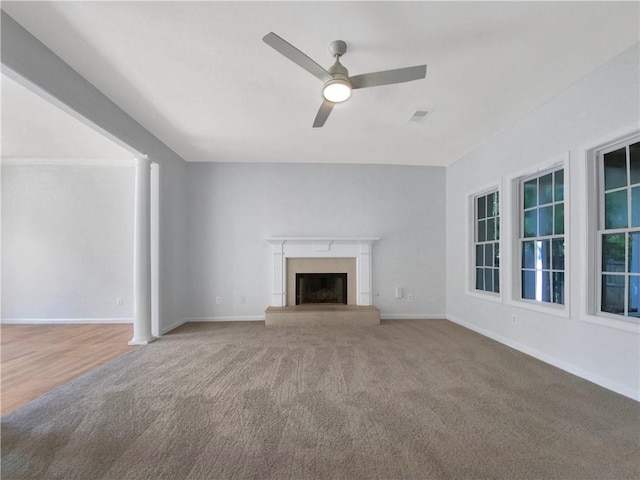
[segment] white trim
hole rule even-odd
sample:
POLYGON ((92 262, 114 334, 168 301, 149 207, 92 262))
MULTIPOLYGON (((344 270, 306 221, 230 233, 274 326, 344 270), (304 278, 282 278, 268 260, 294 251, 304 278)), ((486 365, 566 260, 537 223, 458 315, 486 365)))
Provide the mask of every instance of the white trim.
POLYGON ((587 226, 587 249, 590 253, 594 250, 593 264, 587 263, 589 273, 588 278, 595 278, 595 285, 592 280, 586 287, 592 291, 595 286, 595 291, 590 298, 591 304, 586 304, 586 311, 593 318, 585 318, 585 321, 622 330, 637 332, 640 325, 636 318, 628 314, 629 282, 633 274, 627 270, 629 250, 625 247, 625 272, 602 272, 602 245, 603 235, 623 234, 627 243, 627 235, 638 229, 632 225, 632 188, 634 184, 628 183, 623 187, 609 189, 608 193, 621 191, 625 192, 627 199, 627 227, 607 229, 605 225, 605 201, 606 195, 604 167, 604 155, 613 151, 624 148, 627 171, 627 181, 630 181, 630 167, 629 148, 632 143, 637 143, 640 139, 640 132, 636 127, 635 132, 618 138, 610 138, 608 142, 583 151, 586 171, 590 175, 587 191, 587 201, 591 201, 596 211, 588 211, 587 226), (601 310, 602 300, 602 276, 612 275, 621 275, 625 279, 624 296, 624 315, 619 316, 601 310))
MULTIPOLYGON (((565 304, 563 309, 563 305, 547 302, 539 302, 535 300, 521 299, 516 299, 508 300, 507 304, 514 307, 531 310, 546 314, 564 318, 570 318, 571 316, 567 306, 566 291, 565 289, 565 304)), ((566 273, 565 275, 565 287, 566 285, 566 273)), ((566 256, 565 261, 566 263, 566 256)))
POLYGON ((640 325, 626 321, 603 316, 599 309, 598 301, 601 291, 598 287, 600 271, 599 264, 600 258, 598 250, 599 239, 598 230, 600 226, 599 216, 600 206, 600 179, 597 153, 608 146, 629 141, 640 134, 637 122, 621 129, 616 130, 587 143, 582 144, 576 148, 577 154, 583 163, 585 174, 585 186, 583 200, 586 207, 584 229, 582 233, 587 241, 584 250, 583 257, 586 267, 586 273, 583 277, 581 283, 582 290, 585 294, 582 306, 584 315, 580 316, 578 320, 626 331, 640 332, 640 325))
POLYGON ((473 331, 535 358, 569 373, 607 389, 625 396, 640 402, 640 391, 636 391, 585 370, 572 364, 515 341, 509 339, 474 325, 452 316, 448 315, 447 320, 473 331))
MULTIPOLYGON (((501 293, 489 292, 484 292, 480 290, 468 290, 464 293, 468 296, 501 304, 504 303, 501 293)), ((502 292, 502 283, 500 286, 502 292)))
POLYGON ((233 322, 256 321, 265 321, 265 316, 263 313, 262 315, 242 316, 222 316, 200 317, 191 317, 183 319, 183 323, 192 322, 233 322))
POLYGON ((380 318, 383 320, 422 320, 443 319, 447 318, 446 314, 384 314, 380 313, 380 318))
POLYGON ((604 312, 601 312, 597 315, 588 314, 583 317, 581 316, 579 320, 594 324, 625 331, 631 332, 636 334, 640 334, 640 324, 635 322, 616 318, 609 316, 604 312))
POLYGON ((373 299, 372 246, 380 237, 329 237, 325 236, 311 237, 285 237, 279 236, 266 238, 267 243, 271 246, 272 263, 271 286, 271 306, 280 307, 287 305, 287 278, 286 259, 291 258, 356 258, 356 281, 357 305, 373 305, 373 299))
POLYGON ((5 324, 133 324, 133 318, 1 318, 0 323, 5 324))
POLYGON ((504 303, 504 262, 505 256, 504 251, 503 234, 504 230, 503 215, 504 203, 503 184, 502 179, 497 183, 488 184, 472 192, 466 194, 467 198, 467 207, 465 215, 467 246, 465 259, 467 272, 465 284, 465 294, 474 297, 484 299, 498 303, 504 303), (476 260, 475 256, 476 238, 476 201, 478 197, 485 196, 491 193, 497 193, 499 213, 497 217, 499 225, 500 237, 491 243, 498 243, 500 251, 500 264, 498 268, 500 285, 499 293, 475 289, 476 273, 476 260))
MULTIPOLYGON (((531 168, 528 168, 517 173, 509 175, 506 179, 510 186, 510 196, 513 209, 510 213, 511 225, 509 225, 509 233, 512 239, 510 243, 510 295, 506 297, 505 303, 520 308, 533 310, 556 316, 568 318, 571 316, 571 258, 573 254, 570 242, 573 237, 571 233, 571 209, 574 202, 571 201, 570 171, 570 150, 551 156, 546 162, 531 168), (521 242, 526 240, 520 236, 523 234, 522 195, 521 186, 524 181, 539 177, 547 173, 552 173, 560 169, 564 170, 564 232, 563 237, 569 254, 565 253, 564 278, 564 304, 523 299, 521 297, 522 290, 521 283, 521 242)), ((505 230, 501 228, 501 238, 503 238, 505 230)), ((500 252, 504 252, 502 244, 500 252)), ((533 239, 538 237, 529 237, 533 239)))
POLYGON ((105 167, 119 167, 134 168, 133 157, 129 158, 64 158, 32 157, 2 157, 1 162, 3 166, 19 166, 23 167, 46 166, 71 167, 78 166, 105 167))

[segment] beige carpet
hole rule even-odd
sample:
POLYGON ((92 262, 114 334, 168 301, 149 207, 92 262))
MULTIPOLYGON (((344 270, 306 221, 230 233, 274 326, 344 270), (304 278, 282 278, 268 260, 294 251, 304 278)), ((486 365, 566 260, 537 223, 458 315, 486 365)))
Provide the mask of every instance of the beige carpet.
POLYGON ((383 321, 381 326, 342 328, 330 327, 265 329, 263 323, 187 324, 147 347, 139 348, 59 388, 2 419, 2 479, 68 479, 281 479, 325 478, 330 479, 527 479, 605 479, 640 478, 640 404, 577 378, 446 321, 383 321))

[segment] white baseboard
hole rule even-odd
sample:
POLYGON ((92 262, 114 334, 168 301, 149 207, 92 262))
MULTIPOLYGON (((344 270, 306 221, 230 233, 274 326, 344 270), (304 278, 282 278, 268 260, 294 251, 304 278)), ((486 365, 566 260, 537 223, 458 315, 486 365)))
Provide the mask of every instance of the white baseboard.
POLYGON ((528 346, 501 336, 452 316, 447 314, 446 318, 450 321, 496 341, 551 365, 607 389, 640 402, 640 392, 634 390, 582 369, 572 364, 556 358, 528 346))
POLYGON ((182 325, 188 321, 188 319, 181 319, 177 321, 167 326, 166 326, 159 328, 159 333, 161 336, 177 328, 182 325))
POLYGON ((202 317, 193 317, 184 319, 185 322, 227 322, 250 321, 265 321, 265 316, 263 313, 262 315, 242 316, 224 316, 202 317))
POLYGON ((1 318, 0 323, 5 324, 128 324, 133 324, 133 318, 1 318))
POLYGON ((387 314, 381 313, 379 317, 383 320, 411 320, 415 319, 419 320, 438 319, 445 319, 447 318, 445 314, 387 314))

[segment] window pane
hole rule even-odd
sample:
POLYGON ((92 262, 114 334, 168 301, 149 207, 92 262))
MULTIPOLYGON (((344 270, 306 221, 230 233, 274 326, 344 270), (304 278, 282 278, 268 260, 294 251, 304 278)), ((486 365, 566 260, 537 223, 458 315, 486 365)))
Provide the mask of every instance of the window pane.
POLYGON ((640 142, 630 145, 629 149, 630 155, 630 166, 631 184, 640 183, 640 142))
POLYGON ((494 266, 499 268, 500 264, 499 244, 499 243, 494 243, 494 266))
POLYGON ((564 272, 552 272, 553 284, 552 299, 553 303, 564 304, 564 272))
POLYGON ((494 209, 495 195, 496 194, 492 193, 488 195, 487 195, 486 199, 487 217, 494 216, 495 216, 494 209))
POLYGON ((538 257, 539 262, 536 266, 539 268, 540 262, 543 269, 551 269, 550 260, 550 247, 551 241, 549 240, 542 241, 536 242, 539 249, 539 259, 538 257))
POLYGON ((524 237, 530 237, 537 236, 537 209, 533 209, 524 213, 524 237))
POLYGON ((545 302, 551 302, 551 291, 550 272, 546 271, 539 271, 535 273, 537 274, 541 281, 541 297, 535 299, 545 302))
POLYGON ((627 227, 627 190, 617 191, 618 192, 609 193, 605 195, 605 229, 623 228, 627 227))
POLYGON ((524 183, 524 209, 529 208, 537 205, 537 179, 533 179, 524 183))
POLYGON ((484 250, 483 245, 476 245, 476 266, 482 266, 484 263, 484 250))
POLYGON ((482 196, 477 198, 477 217, 478 219, 482 219, 486 217, 486 209, 485 205, 486 197, 482 196))
POLYGON ((554 205, 555 212, 554 219, 554 234, 564 234, 564 203, 554 205))
POLYGON ((628 259, 628 272, 633 273, 640 273, 640 233, 630 233, 628 238, 629 242, 628 259))
POLYGON ((555 193, 554 198, 555 202, 564 200, 564 170, 559 170, 555 172, 555 193))
POLYGON ((484 249, 484 255, 485 265, 488 266, 492 266, 493 258, 493 244, 485 244, 484 249))
POLYGON ((494 271, 490 268, 485 268, 484 271, 484 290, 487 291, 493 291, 493 275, 492 271, 494 271))
POLYGON ((605 186, 605 190, 608 190, 621 187, 627 185, 626 149, 626 148, 622 148, 604 155, 604 166, 605 186))
POLYGON ((522 271, 522 298, 535 300, 535 271, 522 271))
POLYGON ((640 276, 633 275, 629 277, 629 284, 628 307, 628 312, 629 316, 640 317, 639 304, 640 276))
POLYGON ((553 174, 550 173, 539 178, 539 205, 547 204, 553 202, 553 174))
POLYGON ((539 209, 539 236, 549 235, 553 234, 553 206, 547 206, 539 209))
POLYGON ((602 302, 601 309, 602 311, 616 314, 624 314, 624 299, 625 275, 602 275, 602 302))
POLYGON ((486 221, 484 220, 479 220, 477 224, 477 240, 478 242, 482 242, 486 240, 486 221))
POLYGON ((481 268, 476 268, 476 289, 481 290, 483 290, 483 280, 484 278, 483 273, 483 269, 481 268))
POLYGON ((557 270, 564 270, 564 264, 565 250, 564 239, 554 239, 552 242, 552 269, 557 270))
POLYGON ((634 227, 640 226, 640 187, 633 187, 632 190, 632 213, 631 226, 634 227))
POLYGON ((495 293, 499 293, 500 289, 499 270, 500 269, 494 269, 493 272, 493 290, 495 293))
POLYGON ((500 212, 499 211, 499 192, 495 192, 494 214, 496 216, 498 216, 500 212))
POLYGON ((486 230, 487 228, 486 240, 489 241, 495 240, 495 218, 490 218, 486 220, 486 230))
POLYGON ((625 234, 612 234, 610 235, 603 235, 602 250, 602 271, 607 272, 624 272, 625 252, 625 234))
POLYGON ((522 268, 533 269, 535 268, 535 244, 532 240, 527 242, 523 242, 522 247, 522 268))

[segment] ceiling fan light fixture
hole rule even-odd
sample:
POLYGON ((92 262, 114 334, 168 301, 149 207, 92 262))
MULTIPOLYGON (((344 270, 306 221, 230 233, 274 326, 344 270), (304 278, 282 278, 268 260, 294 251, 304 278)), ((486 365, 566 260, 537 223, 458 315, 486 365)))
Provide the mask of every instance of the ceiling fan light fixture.
POLYGON ((324 84, 322 93, 324 98, 328 101, 334 103, 338 103, 346 101, 351 95, 352 87, 350 83, 347 79, 335 78, 328 81, 324 84))

